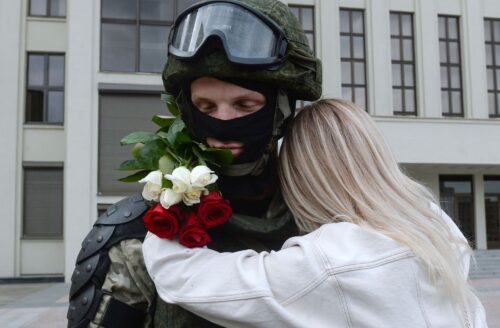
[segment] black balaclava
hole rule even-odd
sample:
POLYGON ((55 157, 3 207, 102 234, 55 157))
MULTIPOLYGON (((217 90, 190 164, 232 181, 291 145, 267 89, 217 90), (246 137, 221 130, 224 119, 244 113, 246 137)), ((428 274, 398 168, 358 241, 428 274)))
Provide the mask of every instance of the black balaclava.
MULTIPOLYGON (((265 85, 234 79, 220 79, 220 80, 240 86, 244 88, 258 92, 264 95, 266 99, 265 105, 254 113, 241 117, 229 120, 220 120, 203 113, 192 103, 190 82, 183 87, 183 97, 184 103, 189 109, 191 119, 190 128, 199 141, 205 143, 207 137, 213 137, 221 141, 238 141, 244 143, 244 151, 233 160, 232 164, 239 164, 253 162, 259 159, 271 141, 276 105, 277 89, 265 85)), ((218 185, 224 196, 229 199, 235 212, 253 216, 262 216, 268 208, 276 189, 277 183, 274 160, 270 159, 262 173, 256 176, 252 175, 232 176, 219 175, 218 185)))

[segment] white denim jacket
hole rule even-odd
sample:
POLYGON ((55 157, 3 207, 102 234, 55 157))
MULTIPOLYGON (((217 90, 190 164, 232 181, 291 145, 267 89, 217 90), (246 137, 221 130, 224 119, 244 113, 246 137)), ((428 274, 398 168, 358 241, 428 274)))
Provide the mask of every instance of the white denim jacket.
MULTIPOLYGON (((149 232, 143 245, 145 263, 160 296, 165 302, 177 304, 206 319, 225 327, 283 327, 292 328, 353 327, 357 328, 370 327, 429 327, 450 328, 471 327, 480 328, 487 327, 484 310, 477 297, 471 300, 469 306, 469 324, 464 323, 457 313, 463 309, 452 302, 442 289, 436 287, 427 277, 425 268, 408 248, 380 233, 362 228, 352 223, 334 223, 325 225, 310 234, 289 239, 280 251, 259 253, 249 250, 230 253, 221 253, 205 248, 186 248, 173 241, 159 238, 149 232)), ((468 276, 469 256, 461 253, 464 270, 464 276, 468 276)), ((449 218, 444 214, 455 232, 463 238, 462 234, 449 218)))

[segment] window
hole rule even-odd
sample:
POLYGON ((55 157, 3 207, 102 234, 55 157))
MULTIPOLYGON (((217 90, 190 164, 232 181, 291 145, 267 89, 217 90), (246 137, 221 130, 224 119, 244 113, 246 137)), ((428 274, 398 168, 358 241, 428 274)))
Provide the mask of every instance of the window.
POLYGON ((393 97, 394 115, 417 115, 416 106, 415 73, 414 44, 413 14, 409 13, 395 12, 391 12, 390 17, 391 41, 392 73, 393 97))
POLYGON ((446 213, 452 218, 465 236, 471 243, 475 243, 474 198, 472 176, 440 176, 440 198, 441 206, 446 213))
POLYGON ((39 123, 62 124, 64 119, 64 92, 65 60, 64 55, 58 54, 40 54, 28 53, 26 105, 26 123, 39 123))
POLYGON ((132 158, 131 151, 132 146, 120 146, 120 140, 128 134, 135 131, 155 131, 157 127, 151 122, 151 118, 156 114, 167 115, 166 106, 160 98, 160 93, 138 94, 132 94, 128 93, 101 93, 99 100, 99 163, 98 181, 99 193, 103 195, 125 195, 140 191, 142 187, 135 183, 125 183, 117 180, 133 173, 129 171, 119 171, 117 170, 122 162, 132 158))
POLYGON ((487 234, 487 248, 489 249, 500 248, 500 176, 484 176, 485 200, 486 224, 487 234))
POLYGON ((176 16, 191 4, 198 2, 197 0, 101 0, 101 70, 105 71, 128 72, 160 72, 166 60, 167 51, 166 47, 169 30, 176 16))
POLYGON ((29 0, 29 16, 55 17, 66 17, 66 0, 29 0))
POLYGON ((341 65, 342 97, 346 99, 350 100, 366 110, 367 108, 367 96, 366 67, 364 13, 362 10, 347 9, 340 9, 340 27, 341 49, 341 65))
POLYGON ((458 17, 450 16, 439 16, 438 20, 439 24, 440 69, 441 75, 441 100, 443 116, 463 116, 462 80, 461 75, 460 35, 459 26, 459 21, 458 17))
POLYGON ((59 237, 63 237, 63 170, 62 165, 58 166, 43 166, 25 164, 24 169, 23 229, 23 236, 36 238, 59 237))
POLYGON ((496 19, 485 19, 484 22, 486 57, 487 78, 489 105, 489 117, 500 117, 500 20, 496 19))

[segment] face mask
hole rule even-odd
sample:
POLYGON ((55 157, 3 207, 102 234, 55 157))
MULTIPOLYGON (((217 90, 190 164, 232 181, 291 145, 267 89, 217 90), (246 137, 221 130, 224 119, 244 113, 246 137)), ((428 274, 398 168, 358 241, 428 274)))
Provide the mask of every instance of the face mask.
MULTIPOLYGON (((207 137, 212 137, 222 141, 238 141, 244 143, 244 149, 242 153, 234 159, 233 164, 238 164, 256 161, 260 158, 270 141, 272 134, 276 103, 275 98, 275 90, 269 89, 265 90, 260 86, 255 86, 248 82, 240 83, 233 81, 228 82, 239 85, 245 88, 262 93, 266 99, 266 104, 259 110, 251 114, 233 119, 229 120, 221 120, 212 117, 199 111, 187 96, 187 102, 191 110, 192 122, 192 129, 196 137, 205 144, 207 137)), ((185 93, 190 95, 190 89, 185 93)))

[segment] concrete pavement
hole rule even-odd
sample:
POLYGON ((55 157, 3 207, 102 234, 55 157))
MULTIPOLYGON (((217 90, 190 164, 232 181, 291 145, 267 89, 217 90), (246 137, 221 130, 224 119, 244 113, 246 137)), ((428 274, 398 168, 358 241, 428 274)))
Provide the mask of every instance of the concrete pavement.
MULTIPOLYGON (((28 284, 0 284, 0 327, 5 328, 53 328, 66 327, 67 323, 66 318, 67 304, 69 285, 61 283, 39 284, 28 284)), ((473 286, 477 289, 480 298, 486 310, 489 328, 500 328, 500 279, 477 279, 472 281, 473 286)))

